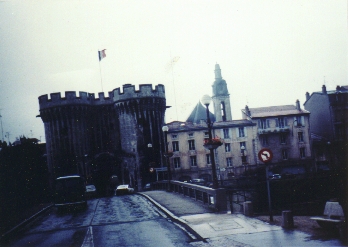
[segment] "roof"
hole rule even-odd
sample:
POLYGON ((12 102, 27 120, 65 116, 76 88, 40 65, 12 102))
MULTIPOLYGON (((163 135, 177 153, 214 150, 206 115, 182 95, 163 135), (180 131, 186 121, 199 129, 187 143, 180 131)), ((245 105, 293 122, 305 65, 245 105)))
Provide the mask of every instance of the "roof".
MULTIPOLYGON (((207 119, 206 112, 206 108, 202 105, 200 101, 198 103, 193 110, 190 115, 187 119, 186 122, 189 122, 198 124, 202 121, 200 120, 205 120, 207 119)), ((216 121, 215 120, 215 115, 210 112, 209 111, 209 115, 212 122, 216 121)))
POLYGON ((348 85, 343 85, 345 86, 337 86, 335 90, 328 90, 327 93, 328 94, 345 93, 348 93, 348 85))
MULTIPOLYGON (((207 126, 205 122, 198 124, 193 123, 189 122, 182 122, 177 121, 169 123, 167 125, 169 128, 168 132, 181 132, 192 131, 207 130, 207 126)), ((213 129, 225 128, 229 127, 229 128, 233 127, 248 126, 252 126, 257 125, 251 121, 246 119, 241 119, 243 120, 238 120, 224 121, 214 122, 213 127, 213 129)))
MULTIPOLYGON (((280 106, 273 106, 267 107, 253 108, 249 108, 250 112, 250 116, 253 118, 264 117, 277 116, 292 115, 305 114, 309 114, 310 112, 306 110, 302 109, 298 110, 295 105, 284 105, 280 106)), ((245 113, 245 108, 241 110, 245 113)))

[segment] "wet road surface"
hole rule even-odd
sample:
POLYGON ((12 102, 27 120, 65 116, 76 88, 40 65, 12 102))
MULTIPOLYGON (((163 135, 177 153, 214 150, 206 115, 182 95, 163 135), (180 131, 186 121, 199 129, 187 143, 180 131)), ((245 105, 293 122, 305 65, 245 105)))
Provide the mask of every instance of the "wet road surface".
POLYGON ((100 246, 190 246, 191 239, 187 233, 163 215, 151 204, 145 199, 138 195, 125 195, 89 200, 87 210, 68 210, 61 212, 54 208, 50 209, 46 214, 27 226, 10 242, 5 246, 81 246, 85 247, 100 246))

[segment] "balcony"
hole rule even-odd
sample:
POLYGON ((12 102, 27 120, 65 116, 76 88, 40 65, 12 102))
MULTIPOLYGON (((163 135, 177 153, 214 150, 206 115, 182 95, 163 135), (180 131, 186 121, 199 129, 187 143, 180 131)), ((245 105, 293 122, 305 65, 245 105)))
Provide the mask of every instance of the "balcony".
POLYGON ((290 127, 288 126, 284 126, 284 128, 278 128, 280 127, 275 128, 259 129, 258 130, 258 134, 268 134, 281 133, 285 133, 290 132, 290 127))

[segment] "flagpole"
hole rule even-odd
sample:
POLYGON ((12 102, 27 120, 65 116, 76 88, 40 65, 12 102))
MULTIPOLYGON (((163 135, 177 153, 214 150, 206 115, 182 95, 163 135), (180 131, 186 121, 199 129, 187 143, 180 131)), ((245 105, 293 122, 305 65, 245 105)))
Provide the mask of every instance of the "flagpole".
POLYGON ((101 69, 100 60, 99 63, 100 75, 101 83, 101 87, 103 93, 104 91, 103 92, 103 87, 102 76, 101 69))

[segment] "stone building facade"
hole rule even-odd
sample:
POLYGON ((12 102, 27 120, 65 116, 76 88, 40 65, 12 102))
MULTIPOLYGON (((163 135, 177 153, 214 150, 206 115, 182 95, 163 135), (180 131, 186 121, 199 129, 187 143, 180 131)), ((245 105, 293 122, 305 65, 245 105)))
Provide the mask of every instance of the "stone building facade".
POLYGON ((338 86, 333 90, 328 90, 324 84, 321 91, 314 92, 310 95, 307 91, 306 96, 306 101, 304 104, 305 109, 309 110, 311 113, 310 123, 312 132, 312 139, 313 153, 316 163, 316 167, 318 171, 323 170, 340 168, 348 164, 348 160, 347 156, 348 150, 348 143, 347 139, 348 133, 348 86, 338 86))
MULTIPOLYGON (((220 66, 215 64, 215 80, 212 86, 212 98, 214 114, 209 113, 213 124, 213 137, 222 138, 223 144, 215 150, 215 157, 217 173, 220 180, 225 180, 235 176, 246 174, 251 170, 264 165, 258 158, 258 152, 263 148, 270 148, 273 152, 272 167, 278 167, 276 171, 280 173, 301 174, 312 170, 312 160, 310 136, 309 112, 301 108, 298 100, 295 105, 254 108, 246 108, 242 110, 242 120, 232 120, 230 99, 226 81, 222 79, 220 66)), ((212 177, 209 150, 203 147, 204 140, 208 138, 208 130, 206 122, 206 108, 199 102, 191 113, 186 122, 174 122, 167 124, 169 128, 168 135, 169 150, 173 151, 173 156, 170 161, 175 179, 186 180, 201 178, 211 181, 212 177)))
MULTIPOLYGON (((295 105, 286 105, 255 108, 250 108, 247 106, 242 111, 243 119, 248 119, 257 125, 257 130, 253 138, 255 142, 255 146, 258 151, 264 148, 271 149, 273 153, 272 166, 277 165, 278 169, 277 173, 287 174, 303 174, 306 172, 311 172, 313 168, 311 149, 310 126, 309 120, 310 112, 300 108, 300 102, 297 100, 295 105)), ((256 164, 261 164, 263 163, 256 158, 256 164)))
MULTIPOLYGON (((182 122, 173 122, 167 125, 169 127, 168 136, 169 150, 173 151, 173 155, 170 162, 173 172, 173 177, 178 180, 187 181, 196 178, 202 178, 208 181, 212 181, 211 160, 209 149, 204 148, 203 144, 205 139, 209 137, 206 123, 202 120, 200 123, 182 122)), ((223 145, 217 148, 214 152, 218 179, 224 180, 235 175, 240 174, 248 168, 247 166, 255 163, 254 159, 256 150, 254 144, 253 137, 256 130, 256 125, 248 120, 235 120, 233 121, 225 121, 215 122, 213 126, 212 133, 213 137, 217 137, 223 139, 223 145), (247 160, 243 162, 242 153, 243 145, 245 147, 244 154, 247 160)))
POLYGON ((79 92, 79 96, 74 92, 65 92, 65 98, 59 93, 51 93, 50 98, 46 95, 39 96, 40 116, 44 124, 46 140, 48 168, 52 179, 59 176, 73 174, 79 174, 89 179, 93 176, 101 183, 113 174, 118 175, 120 179, 133 185, 142 185, 150 180, 148 166, 151 161, 156 166, 162 166, 161 154, 163 149, 163 135, 161 128, 164 123, 164 116, 166 107, 165 90, 163 85, 157 85, 154 90, 151 84, 140 84, 137 91, 134 85, 126 84, 121 88, 115 88, 106 98, 103 93, 99 93, 99 99, 93 93, 79 92), (149 153, 147 146, 151 142, 154 152, 149 153))

